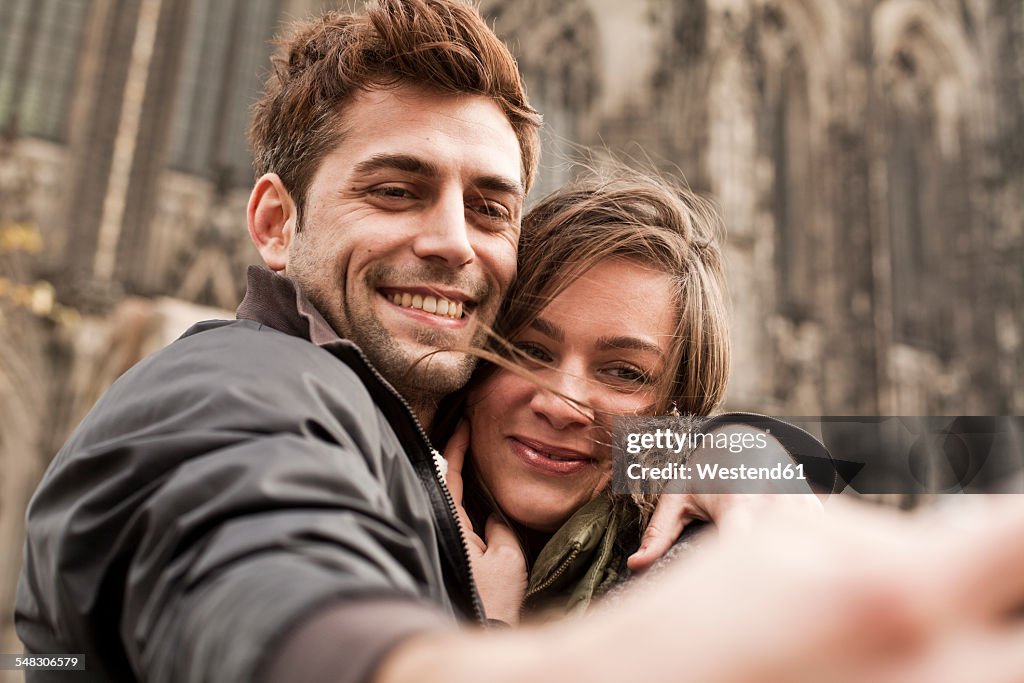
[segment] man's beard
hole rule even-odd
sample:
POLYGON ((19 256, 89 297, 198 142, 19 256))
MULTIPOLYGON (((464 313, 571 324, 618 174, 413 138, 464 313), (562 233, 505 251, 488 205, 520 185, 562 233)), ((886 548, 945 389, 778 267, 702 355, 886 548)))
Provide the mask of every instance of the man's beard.
MULTIPOLYGON (((479 303, 486 303, 476 308, 474 314, 496 310, 492 288, 486 284, 469 282, 445 269, 419 268, 398 269, 381 265, 370 269, 361 284, 368 296, 363 306, 353 306, 342 291, 309 280, 303 275, 320 270, 299 268, 291 275, 299 284, 302 291, 340 336, 355 343, 375 367, 415 408, 435 406, 442 398, 462 388, 469 379, 478 359, 464 350, 462 343, 452 344, 450 333, 424 325, 414 328, 412 339, 424 347, 440 350, 432 353, 405 348, 375 314, 372 300, 382 285, 433 283, 457 288, 468 293, 479 303), (454 347, 459 350, 445 350, 454 347)), ((475 319, 469 323, 477 328, 466 346, 479 349, 487 337, 487 329, 475 319)))
MULTIPOLYGON (((452 345, 438 329, 419 328, 414 331, 413 340, 427 348, 442 349, 438 352, 423 354, 403 347, 371 311, 352 312, 347 318, 353 329, 345 337, 357 344, 372 363, 413 406, 434 405, 444 397, 462 388, 468 381, 476 364, 476 357, 464 352, 444 351, 452 345)), ((477 349, 483 341, 484 332, 478 330, 468 345, 477 349)), ((338 325, 329 320, 336 330, 338 325)))

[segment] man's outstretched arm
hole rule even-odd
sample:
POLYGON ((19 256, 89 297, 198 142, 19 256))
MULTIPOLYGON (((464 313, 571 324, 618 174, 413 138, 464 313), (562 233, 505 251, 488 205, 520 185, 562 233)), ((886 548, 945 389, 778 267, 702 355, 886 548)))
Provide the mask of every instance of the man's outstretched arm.
POLYGON ((1024 559, 1024 504, 994 506, 991 518, 953 531, 929 516, 904 520, 895 513, 865 509, 831 510, 826 520, 768 519, 763 532, 729 535, 686 563, 676 566, 623 600, 580 619, 515 632, 433 633, 412 638, 394 650, 379 670, 375 683, 490 681, 623 681, 713 683, 756 680, 765 683, 787 683, 804 681, 940 683, 979 680, 996 683, 1024 680, 1024 624, 1016 615, 1024 601, 1024 583, 1018 569, 1024 559))

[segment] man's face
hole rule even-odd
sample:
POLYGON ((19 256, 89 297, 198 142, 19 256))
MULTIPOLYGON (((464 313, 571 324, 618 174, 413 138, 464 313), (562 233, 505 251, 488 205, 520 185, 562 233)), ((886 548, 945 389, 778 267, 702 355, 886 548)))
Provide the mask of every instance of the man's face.
POLYGON ((504 294, 514 276, 523 198, 518 141, 507 118, 494 103, 485 97, 440 95, 407 85, 388 90, 358 93, 343 113, 343 142, 324 159, 309 187, 302 227, 290 246, 286 270, 340 335, 358 344, 381 372, 415 404, 433 401, 463 386, 472 370, 474 357, 457 351, 441 351, 418 363, 427 354, 440 349, 479 346, 484 333, 479 324, 491 325, 504 294))

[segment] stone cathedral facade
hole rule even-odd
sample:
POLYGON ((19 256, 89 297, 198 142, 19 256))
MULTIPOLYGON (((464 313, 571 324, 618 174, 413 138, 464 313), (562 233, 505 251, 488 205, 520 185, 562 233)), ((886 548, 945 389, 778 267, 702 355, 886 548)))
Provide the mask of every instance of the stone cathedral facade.
MULTIPOLYGON (((734 314, 734 365, 728 407, 780 414, 1023 414, 1024 399, 1024 2, 1009 0, 483 0, 481 9, 516 53, 533 102, 546 116, 544 159, 535 198, 569 179, 578 160, 599 164, 610 156, 677 175, 718 202, 728 227, 726 248, 734 314)), ((66 435, 110 380, 194 320, 217 315, 191 306, 233 309, 241 297, 245 265, 258 260, 245 232, 244 209, 252 179, 244 138, 249 108, 268 64, 270 39, 286 20, 330 5, 316 0, 0 0, 0 545, 0 651, 17 651, 10 622, 23 510, 35 481, 66 435)))

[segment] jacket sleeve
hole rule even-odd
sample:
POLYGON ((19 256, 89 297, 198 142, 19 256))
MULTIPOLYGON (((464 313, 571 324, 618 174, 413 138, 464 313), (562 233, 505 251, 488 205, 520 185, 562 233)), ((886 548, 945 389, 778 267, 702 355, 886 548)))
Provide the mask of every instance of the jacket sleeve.
MULTIPOLYGON (((111 390, 51 469, 30 509, 30 541, 49 576, 58 586, 50 620, 68 631, 60 640, 88 643, 107 660, 121 654, 138 678, 149 681, 256 681, 289 634, 327 607, 381 600, 407 605, 418 627, 450 625, 430 510, 422 489, 358 379, 345 366, 304 341, 298 346, 277 334, 259 333, 254 348, 228 355, 206 347, 218 340, 204 332, 198 340, 134 372, 111 390), (102 631, 116 624, 119 639, 102 631)), ((361 640, 360 647, 379 650, 405 632, 385 625, 361 640)))
POLYGON ((146 502, 140 511, 145 525, 129 573, 121 632, 131 660, 153 681, 254 681, 263 658, 278 644, 277 640, 326 603, 401 595, 414 602, 427 603, 426 551, 415 531, 400 524, 378 482, 369 474, 362 458, 345 449, 311 438, 284 435, 257 438, 180 467, 146 502))

